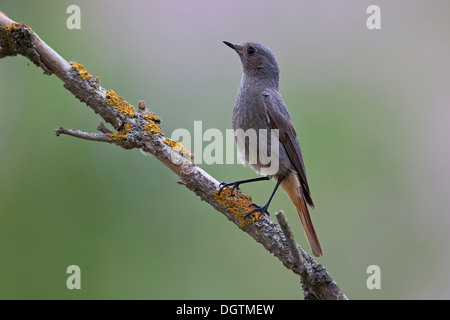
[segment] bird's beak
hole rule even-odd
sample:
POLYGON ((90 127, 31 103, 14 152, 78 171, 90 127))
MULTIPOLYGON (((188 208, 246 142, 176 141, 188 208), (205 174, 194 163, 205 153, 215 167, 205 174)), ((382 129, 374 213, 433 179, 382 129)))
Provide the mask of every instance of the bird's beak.
POLYGON ((222 42, 231 48, 235 50, 237 50, 237 45, 227 41, 224 41, 222 42))

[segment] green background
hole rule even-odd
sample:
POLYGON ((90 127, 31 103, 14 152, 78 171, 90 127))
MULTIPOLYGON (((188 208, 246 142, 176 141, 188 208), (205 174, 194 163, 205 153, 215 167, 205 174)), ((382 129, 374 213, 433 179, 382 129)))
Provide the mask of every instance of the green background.
MULTIPOLYGON (((12 20, 24 22, 65 59, 83 64, 92 75, 100 77, 102 87, 114 90, 135 106, 141 99, 163 119, 162 128, 168 136, 177 128, 192 130, 194 121, 203 120, 203 129, 217 128, 224 132, 231 126, 231 113, 241 74, 239 59, 221 40, 262 42, 275 52, 281 69, 281 91, 299 134, 312 195, 318 209, 312 215, 326 255, 319 259, 350 299, 450 299, 449 209, 450 171, 450 63, 450 2, 444 1, 162 1, 1 1, 0 7, 12 20), (367 9, 372 3, 381 6, 381 30, 366 29, 367 9), (68 30, 66 8, 73 3, 81 7, 81 30, 68 30), (381 270, 381 290, 368 290, 366 268, 377 264, 381 270)), ((60 126, 94 132, 101 119, 64 89, 58 77, 46 75, 22 56, 0 59, 0 299, 302 299, 299 279, 267 251, 185 187, 177 184, 177 176, 155 159, 135 150, 127 151, 115 146, 55 135, 52 130, 60 126), (81 290, 68 290, 66 268, 73 264, 81 267, 81 290)), ((256 177, 252 170, 239 164, 200 166, 221 182, 256 177)), ((296 212, 285 194, 278 192, 269 211, 284 210, 300 244, 309 252, 296 212)), ((262 205, 275 184, 267 182, 242 187, 262 205)))

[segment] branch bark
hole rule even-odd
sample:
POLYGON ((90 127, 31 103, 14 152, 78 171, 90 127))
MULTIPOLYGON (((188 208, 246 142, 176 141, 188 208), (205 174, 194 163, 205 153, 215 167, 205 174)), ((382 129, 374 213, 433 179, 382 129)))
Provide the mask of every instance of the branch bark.
POLYGON ((146 108, 145 103, 141 102, 136 109, 113 91, 108 91, 101 87, 99 79, 93 77, 79 64, 75 62, 69 63, 50 47, 26 25, 14 22, 5 15, 0 13, 0 58, 20 54, 28 58, 48 75, 54 74, 63 81, 64 87, 116 129, 118 133, 112 133, 102 123, 97 129, 103 133, 88 133, 75 129, 66 129, 61 127, 55 130, 57 136, 62 134, 84 139, 112 143, 126 149, 138 148, 153 155, 179 176, 178 183, 185 186, 226 217, 275 256, 289 269, 300 276, 305 299, 348 299, 325 268, 299 247, 292 238, 288 241, 285 235, 271 219, 265 216, 258 219, 245 216, 252 199, 236 189, 232 196, 227 188, 218 196, 219 182, 191 161, 191 154, 178 143, 165 137, 159 125, 161 119, 146 108))

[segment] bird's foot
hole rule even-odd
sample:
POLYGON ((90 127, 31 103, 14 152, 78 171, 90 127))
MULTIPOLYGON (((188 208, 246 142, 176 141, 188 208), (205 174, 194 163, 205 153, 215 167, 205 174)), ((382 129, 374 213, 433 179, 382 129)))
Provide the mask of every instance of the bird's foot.
POLYGON ((263 206, 259 206, 254 203, 253 203, 248 206, 250 207, 256 207, 250 211, 246 214, 246 217, 248 217, 252 214, 255 213, 257 219, 259 220, 259 219, 265 212, 268 216, 269 215, 271 214, 267 211, 269 204, 267 204, 263 206))
POLYGON ((233 193, 236 189, 239 190, 241 189, 239 187, 240 181, 234 181, 229 183, 221 182, 219 185, 219 190, 218 194, 220 197, 220 192, 221 194, 222 190, 230 186, 233 186, 230 192, 230 196, 233 196, 233 193))

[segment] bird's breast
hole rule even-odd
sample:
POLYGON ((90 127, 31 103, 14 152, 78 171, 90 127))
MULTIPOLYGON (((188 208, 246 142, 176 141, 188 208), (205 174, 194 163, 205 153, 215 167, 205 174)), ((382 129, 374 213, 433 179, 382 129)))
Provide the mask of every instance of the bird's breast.
POLYGON ((241 129, 245 131, 249 129, 268 129, 269 125, 266 113, 265 107, 258 93, 252 90, 247 90, 241 87, 238 92, 236 100, 234 105, 232 119, 232 126, 234 130, 241 129))

